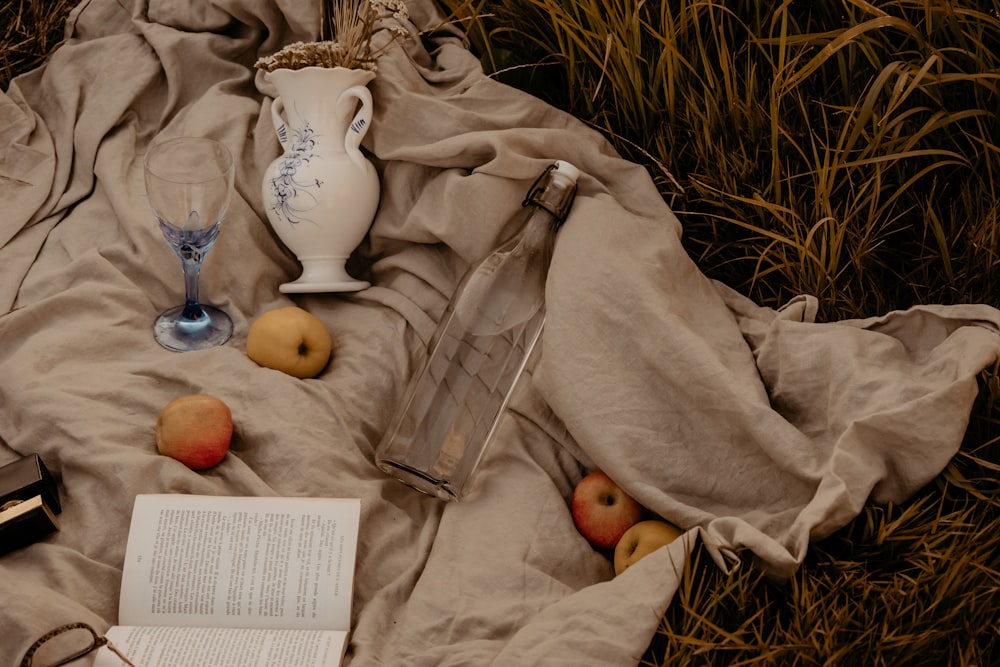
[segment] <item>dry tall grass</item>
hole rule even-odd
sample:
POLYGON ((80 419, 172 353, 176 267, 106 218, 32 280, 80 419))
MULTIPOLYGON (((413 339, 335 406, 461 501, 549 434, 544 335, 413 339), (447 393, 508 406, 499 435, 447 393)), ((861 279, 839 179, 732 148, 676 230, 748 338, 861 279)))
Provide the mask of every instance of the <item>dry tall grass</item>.
POLYGON ((828 319, 879 313, 920 302, 997 302, 995 265, 998 257, 996 187, 1000 146, 1000 25, 996 3, 946 0, 833 1, 824 3, 697 0, 658 2, 587 0, 450 0, 447 4, 473 18, 469 32, 487 67, 499 77, 549 100, 608 133, 622 153, 651 167, 665 196, 685 221, 687 246, 705 271, 770 306, 801 292, 816 295, 828 319))
POLYGON ((66 17, 77 2, 70 0, 0 0, 0 89, 7 90, 10 81, 15 75, 23 73, 42 64, 50 53, 62 42, 66 17))

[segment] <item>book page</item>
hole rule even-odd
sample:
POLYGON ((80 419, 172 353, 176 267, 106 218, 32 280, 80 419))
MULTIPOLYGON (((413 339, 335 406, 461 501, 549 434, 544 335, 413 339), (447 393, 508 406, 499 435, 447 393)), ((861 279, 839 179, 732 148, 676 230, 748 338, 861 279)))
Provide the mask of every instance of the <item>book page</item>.
POLYGON ((178 494, 136 496, 126 552, 119 606, 119 624, 128 625, 349 630, 361 501, 352 499, 198 496, 178 494))
MULTIPOLYGON (((336 667, 341 664, 346 648, 348 633, 340 631, 165 627, 143 627, 115 626, 108 631, 107 636, 132 663, 140 667, 176 667, 181 664, 190 667, 336 667)), ((107 648, 101 648, 93 667, 121 667, 123 662, 107 648)))

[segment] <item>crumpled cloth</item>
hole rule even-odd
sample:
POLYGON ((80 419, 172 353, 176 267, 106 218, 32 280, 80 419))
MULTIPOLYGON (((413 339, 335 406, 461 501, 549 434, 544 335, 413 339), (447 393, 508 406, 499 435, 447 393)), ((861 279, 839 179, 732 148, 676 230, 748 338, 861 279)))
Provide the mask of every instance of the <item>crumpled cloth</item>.
POLYGON ((0 559, 2 663, 14 665, 32 640, 59 623, 82 620, 102 629, 117 622, 118 587, 132 503, 138 492, 361 497, 363 507, 348 665, 636 665, 677 588, 685 560, 699 537, 725 568, 750 554, 777 577, 793 574, 812 542, 846 524, 868 499, 899 502, 938 474, 958 448, 977 392, 976 375, 997 359, 999 312, 987 305, 926 306, 861 321, 815 323, 815 301, 803 295, 780 310, 764 308, 702 275, 680 245, 682 228, 643 169, 620 158, 598 134, 565 113, 484 76, 475 58, 427 0, 410 2, 411 29, 423 33, 385 55, 372 85, 376 115, 363 145, 381 175, 382 200, 368 237, 352 257, 351 270, 374 285, 356 294, 281 295, 276 287, 298 275, 299 264, 268 227, 261 198, 262 172, 281 152, 270 118, 271 88, 252 63, 292 41, 315 39, 316 9, 299 1, 88 0, 73 11, 64 44, 45 67, 16 79, 0 100, 0 462, 37 451, 61 483, 61 531, 0 559), (567 160, 583 171, 578 197, 557 242, 547 288, 547 319, 537 364, 522 383, 467 502, 444 504, 388 479, 373 466, 373 452, 463 270, 514 231, 508 224, 533 178, 554 159, 567 160), (202 272, 202 299, 231 313, 237 332, 227 345, 203 352, 176 355, 157 346, 150 332, 155 315, 183 298, 180 268, 147 210, 141 160, 151 142, 181 135, 206 135, 225 142, 237 157, 236 197, 202 272), (567 504, 575 484, 592 468, 601 468, 646 507, 688 531, 682 539, 646 557, 621 575, 577 533, 567 504), (160 408, 181 394, 218 395, 231 407, 237 428, 232 451, 218 467, 200 474, 156 453, 152 431, 160 408), (334 336, 334 357, 319 378, 301 380, 258 366, 245 356, 246 328, 261 313, 293 302, 318 316, 334 336))

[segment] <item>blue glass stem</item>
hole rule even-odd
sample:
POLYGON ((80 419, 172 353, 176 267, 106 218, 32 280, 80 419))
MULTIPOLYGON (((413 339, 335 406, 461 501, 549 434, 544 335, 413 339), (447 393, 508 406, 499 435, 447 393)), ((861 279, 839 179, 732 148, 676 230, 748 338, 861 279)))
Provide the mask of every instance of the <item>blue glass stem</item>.
POLYGON ((192 321, 200 321, 207 317, 199 301, 199 287, 200 271, 204 257, 204 253, 201 249, 184 243, 177 249, 177 253, 181 260, 185 283, 185 305, 180 317, 192 321))

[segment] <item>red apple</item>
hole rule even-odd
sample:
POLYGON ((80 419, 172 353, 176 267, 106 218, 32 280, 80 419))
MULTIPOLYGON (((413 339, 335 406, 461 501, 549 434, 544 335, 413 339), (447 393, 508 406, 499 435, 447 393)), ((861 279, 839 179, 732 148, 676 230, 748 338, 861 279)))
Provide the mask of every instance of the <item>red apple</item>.
POLYGON ((596 548, 609 550, 614 548, 624 533, 641 519, 643 507, 626 493, 602 471, 594 471, 584 477, 578 484, 573 493, 571 509, 574 522, 579 532, 596 548))
POLYGON ((157 420, 155 432, 156 445, 159 452, 178 460, 194 470, 203 470, 217 465, 225 456, 231 443, 233 424, 230 409, 222 400, 209 395, 195 394, 178 397, 163 408, 157 420))
POLYGON ((659 520, 646 520, 637 523, 627 530, 617 544, 614 554, 614 567, 616 576, 643 557, 678 538, 682 534, 681 530, 672 524, 659 520))

